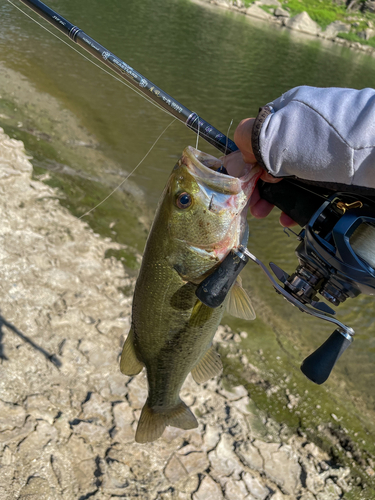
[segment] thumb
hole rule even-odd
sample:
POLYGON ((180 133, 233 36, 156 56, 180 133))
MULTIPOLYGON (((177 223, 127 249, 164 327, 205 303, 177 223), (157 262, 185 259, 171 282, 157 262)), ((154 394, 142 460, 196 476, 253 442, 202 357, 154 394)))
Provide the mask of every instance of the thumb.
POLYGON ((251 141, 253 125, 256 119, 253 118, 248 118, 241 121, 237 127, 234 133, 234 141, 241 152, 244 160, 247 163, 255 163, 256 159, 253 153, 251 141))

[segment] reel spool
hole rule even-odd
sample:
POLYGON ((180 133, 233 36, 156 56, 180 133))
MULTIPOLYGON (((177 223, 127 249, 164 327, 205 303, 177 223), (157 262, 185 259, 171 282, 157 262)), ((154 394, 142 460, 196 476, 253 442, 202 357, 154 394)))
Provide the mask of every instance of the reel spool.
MULTIPOLYGON (((283 194, 283 198, 289 206, 287 213, 301 225, 306 225, 296 237, 300 242, 296 250, 299 263, 294 273, 290 275, 274 263, 270 263, 270 268, 280 284, 275 279, 265 265, 245 248, 241 246, 232 250, 221 265, 199 285, 196 294, 201 301, 211 307, 218 307, 224 300, 227 293, 247 261, 252 260, 262 268, 277 292, 302 311, 324 320, 334 323, 337 327, 328 339, 313 353, 305 359, 301 366, 301 370, 309 379, 318 384, 326 381, 338 359, 351 344, 354 330, 334 318, 335 312, 329 305, 319 299, 319 295, 336 307, 348 298, 353 298, 362 293, 369 295, 375 295, 375 204, 373 200, 353 194, 342 192, 331 194, 322 204, 322 195, 307 197, 292 201, 283 194), (315 210, 311 217, 311 207, 315 210), (306 210, 307 206, 310 210, 310 215, 306 210)), ((280 188, 280 184, 268 185, 266 189, 280 188)), ((285 206, 277 205, 286 212, 285 206)), ((275 203, 275 198, 267 200, 275 203)))

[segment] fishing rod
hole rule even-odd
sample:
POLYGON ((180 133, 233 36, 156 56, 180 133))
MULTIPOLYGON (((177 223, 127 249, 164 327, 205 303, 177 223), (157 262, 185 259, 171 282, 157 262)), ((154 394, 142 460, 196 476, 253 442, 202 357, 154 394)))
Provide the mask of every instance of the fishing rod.
MULTIPOLYGON (((124 80, 134 87, 137 93, 141 92, 147 99, 173 116, 224 154, 230 153, 239 150, 234 142, 198 115, 180 103, 133 68, 96 41, 82 30, 68 21, 58 13, 39 0, 19 0, 24 4, 97 59, 119 75, 124 80)), ((284 179, 279 184, 271 184, 258 181, 258 188, 263 198, 279 208, 302 226, 309 221, 316 208, 321 205, 321 195, 311 188, 307 188, 304 183, 296 179, 284 179)))
POLYGON ((236 151, 238 149, 234 142, 202 118, 196 113, 190 110, 160 88, 106 48, 100 44, 78 27, 74 25, 48 6, 38 0, 19 0, 24 4, 97 59, 114 71, 122 78, 135 87, 149 99, 153 101, 159 106, 163 108, 220 151, 225 154, 236 151))

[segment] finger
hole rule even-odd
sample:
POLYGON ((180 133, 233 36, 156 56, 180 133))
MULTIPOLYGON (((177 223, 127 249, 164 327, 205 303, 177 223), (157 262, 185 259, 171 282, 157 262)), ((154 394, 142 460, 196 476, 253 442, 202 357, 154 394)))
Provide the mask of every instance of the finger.
POLYGON ((252 208, 261 198, 258 187, 256 186, 250 198, 250 201, 249 208, 252 208))
POLYGON ((268 173, 269 172, 264 171, 261 176, 260 179, 266 182, 271 183, 277 183, 281 181, 283 179, 281 178, 277 178, 268 173))
POLYGON ((250 167, 244 161, 242 155, 240 151, 236 151, 228 155, 219 158, 222 163, 226 169, 229 175, 236 177, 241 177, 244 173, 250 167))
POLYGON ((269 215, 269 214, 272 210, 274 206, 265 200, 263 199, 259 199, 259 201, 252 206, 250 211, 252 215, 256 218, 263 218, 269 215))
POLYGON ((292 227, 298 225, 293 219, 283 212, 280 217, 279 221, 282 226, 285 227, 292 227))
POLYGON ((242 154, 243 158, 246 163, 255 163, 256 161, 252 148, 251 139, 253 126, 255 119, 253 118, 248 118, 241 121, 237 127, 234 133, 234 140, 237 146, 240 150, 242 154))

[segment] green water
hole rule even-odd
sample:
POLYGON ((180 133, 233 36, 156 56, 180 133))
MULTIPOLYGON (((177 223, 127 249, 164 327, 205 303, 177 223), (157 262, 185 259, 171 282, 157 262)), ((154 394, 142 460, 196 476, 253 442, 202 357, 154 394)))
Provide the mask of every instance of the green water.
MULTIPOLYGON (((51 0, 51 6, 152 81, 225 133, 232 119, 231 137, 235 126, 242 118, 256 115, 258 108, 296 85, 372 87, 375 81, 375 59, 319 39, 298 36, 288 30, 271 27, 237 14, 184 0, 103 1, 95 0, 51 0)), ((10 136, 23 140, 33 160, 35 175, 60 188, 63 202, 76 215, 83 214, 106 196, 138 163, 171 119, 120 83, 114 80, 2 0, 1 7, 0 62, 10 73, 0 71, 0 124, 10 136)), ((251 362, 262 370, 270 384, 279 384, 280 390, 266 398, 262 386, 249 386, 254 405, 294 429, 298 428, 327 448, 331 448, 338 461, 346 461, 370 488, 372 480, 365 471, 374 458, 375 372, 374 300, 364 296, 340 306, 339 319, 356 329, 356 341, 336 367, 329 381, 322 387, 316 387, 305 379, 298 369, 302 359, 328 336, 333 327, 297 311, 276 295, 259 269, 250 263, 244 273, 244 283, 252 292, 258 319, 252 323, 242 323, 224 318, 234 329, 247 331, 249 335, 240 346, 251 362), (317 427, 320 422, 331 428, 348 430, 352 447, 361 449, 361 459, 353 459, 345 446, 335 446, 317 427), (300 395, 298 408, 287 409, 287 391, 300 395)), ((140 167, 117 193, 86 219, 97 232, 127 245, 128 249, 121 257, 129 272, 137 272, 136 252, 142 251, 150 219, 168 175, 186 144, 195 145, 196 136, 176 121, 163 136, 140 167)), ((251 238, 248 248, 266 263, 272 260, 291 273, 297 264, 294 252, 297 242, 283 233, 275 213, 263 221, 250 220, 251 238)), ((247 383, 239 365, 232 362, 225 367, 231 381, 247 383)), ((201 140, 198 146, 211 154, 216 152, 201 140)), ((361 491, 362 498, 374 498, 368 489, 361 491)), ((356 488, 353 498, 360 498, 356 488)))

